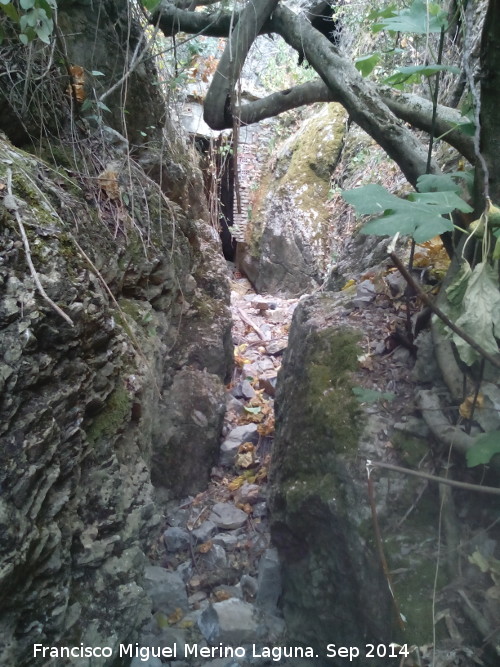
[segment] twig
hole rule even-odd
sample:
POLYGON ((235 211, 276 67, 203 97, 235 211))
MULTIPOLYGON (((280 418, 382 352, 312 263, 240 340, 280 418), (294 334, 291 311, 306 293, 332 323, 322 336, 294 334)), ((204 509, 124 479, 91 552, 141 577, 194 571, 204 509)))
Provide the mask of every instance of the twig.
POLYGON ((368 493, 370 504, 374 529, 376 545, 382 567, 392 599, 398 622, 398 624, 403 631, 405 630, 405 623, 396 598, 394 592, 394 588, 387 561, 385 556, 381 534, 376 508, 373 482, 371 476, 371 462, 367 460, 368 489, 368 493))
POLYGON ((242 320, 254 330, 261 339, 262 340, 266 340, 264 335, 263 333, 255 323, 243 312, 241 308, 237 307, 237 310, 242 320))
POLYGON ((496 487, 484 486, 449 479, 427 473, 412 470, 395 465, 382 462, 378 462, 369 460, 367 463, 367 467, 380 468, 394 471, 400 473, 425 479, 435 482, 466 490, 484 493, 488 493, 494 495, 500 495, 500 488, 496 487))
POLYGON ((480 633, 487 641, 489 645, 493 648, 498 655, 500 655, 500 642, 495 640, 495 634, 498 638, 498 630, 492 631, 492 630, 487 620, 476 608, 471 602, 465 592, 466 591, 460 590, 457 591, 466 604, 461 606, 464 613, 480 633))
POLYGON ((122 323, 125 330, 134 344, 136 352, 150 370, 151 371, 153 380, 158 396, 161 396, 161 390, 155 378, 152 364, 146 357, 142 350, 138 340, 128 323, 126 315, 100 272, 87 254, 76 240, 73 235, 70 235, 72 241, 79 252, 84 259, 89 265, 101 282, 104 288, 108 294, 111 300, 119 312, 122 318, 122 323))
POLYGON ((477 406, 478 399, 481 386, 484 377, 485 363, 485 359, 483 358, 480 363, 479 376, 477 381, 472 403, 470 410, 466 427, 466 433, 470 434, 475 410, 477 406))
POLYGON ((391 251, 390 257, 408 284, 416 291, 427 306, 431 309, 433 313, 443 321, 450 329, 464 340, 477 352, 496 368, 500 369, 500 361, 490 354, 462 329, 455 324, 429 297, 409 272, 396 254, 391 251))
POLYGON ((12 190, 12 172, 9 168, 7 171, 7 186, 8 194, 11 199, 8 209, 15 216, 23 242, 25 250, 27 262, 33 279, 38 290, 45 301, 50 305, 52 309, 64 319, 70 326, 74 326, 72 319, 49 297, 41 283, 38 275, 32 260, 29 242, 21 216, 19 213, 19 208, 13 195, 12 190))

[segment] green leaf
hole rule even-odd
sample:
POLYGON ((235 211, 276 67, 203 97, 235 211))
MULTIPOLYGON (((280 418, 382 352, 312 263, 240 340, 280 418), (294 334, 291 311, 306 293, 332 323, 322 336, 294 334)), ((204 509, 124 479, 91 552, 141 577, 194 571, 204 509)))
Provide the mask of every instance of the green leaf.
POLYGON ((246 412, 253 414, 257 414, 261 412, 261 407, 249 407, 245 406, 244 408, 246 412))
POLYGON ((19 15, 14 5, 10 2, 5 2, 7 3, 2 3, 2 9, 4 13, 8 16, 8 18, 17 23, 19 20, 19 15))
POLYGON ((455 192, 460 192, 460 187, 453 179, 453 175, 449 174, 424 174, 417 179, 417 188, 419 192, 424 193, 449 190, 455 192))
POLYGON ((494 261, 500 259, 500 239, 498 236, 500 236, 500 229, 499 229, 497 238, 492 256, 492 260, 494 261))
POLYGON ((53 29, 53 23, 51 19, 47 19, 39 24, 35 29, 38 37, 43 43, 50 44, 50 37, 52 33, 53 29))
POLYGON ((92 108, 93 104, 93 101, 90 99, 88 98, 84 100, 81 107, 81 111, 83 112, 88 110, 92 108))
MULTIPOLYGON (((456 325, 462 329, 478 342, 484 350, 493 355, 498 355, 499 351, 496 338, 500 338, 500 298, 498 274, 487 262, 481 262, 475 266, 469 279, 462 303, 462 313, 456 321, 456 325)), ((471 365, 480 358, 480 354, 454 332, 452 337, 460 357, 466 364, 471 365)))
POLYGON ((105 111, 109 112, 111 111, 107 105, 100 101, 97 101, 97 107, 105 111))
POLYGON ((472 270, 469 263, 465 260, 463 260, 457 275, 451 284, 446 289, 446 293, 448 302, 453 308, 457 309, 457 314, 459 314, 459 309, 461 309, 463 301, 469 280, 472 274, 472 270))
POLYGON ((91 75, 98 77, 99 76, 105 76, 105 74, 100 71, 94 70, 92 72, 91 70, 91 75))
POLYGON ((444 214, 448 213, 456 209, 468 214, 474 210, 455 192, 449 190, 444 190, 446 191, 418 193, 411 193, 408 198, 408 200, 431 205, 444 214))
POLYGON ((57 8, 56 7, 55 3, 50 2, 46 0, 36 0, 38 6, 42 8, 46 13, 49 18, 51 18, 53 13, 53 10, 57 8))
POLYGON ((375 22, 371 28, 373 32, 379 32, 384 29, 382 22, 377 22, 378 19, 385 19, 394 17, 397 13, 397 8, 396 4, 392 4, 382 9, 376 9, 369 13, 367 19, 375 22))
POLYGON ((342 191, 342 197, 350 204, 355 207, 357 212, 362 215, 380 214, 389 209, 398 205, 401 200, 397 197, 389 193, 384 187, 375 184, 371 184, 348 191, 342 191))
POLYGON ((35 0, 20 0, 20 5, 22 9, 27 10, 32 9, 35 5, 35 0))
POLYGON ((145 9, 151 12, 160 4, 161 0, 141 0, 143 5, 145 9))
POLYGON ((353 387, 352 392, 360 403, 372 403, 381 400, 393 401, 395 397, 395 394, 391 392, 383 392, 376 390, 360 387, 353 387))
POLYGON ((429 77, 434 75, 442 71, 450 71, 456 74, 460 74, 460 69, 456 67, 436 64, 437 65, 417 66, 412 66, 402 67, 390 76, 384 79, 384 83, 394 86, 399 86, 406 83, 407 84, 419 83, 422 76, 429 77))
POLYGON ((407 9, 402 9, 383 19, 373 26, 374 31, 385 29, 395 32, 404 32, 420 34, 424 34, 436 32, 440 32, 442 28, 447 29, 447 15, 438 4, 421 0, 414 0, 413 4, 407 9))
POLYGON ((494 431, 492 432, 482 434, 476 437, 473 446, 466 452, 466 458, 468 467, 473 467, 482 464, 488 464, 493 456, 500 453, 500 431, 494 431))
POLYGON ((360 57, 356 59, 354 63, 356 68, 361 74, 364 77, 368 76, 374 69, 380 60, 381 55, 378 51, 374 53, 365 55, 360 57))
POLYGON ((458 130, 467 136, 474 136, 476 132, 476 125, 474 122, 470 121, 465 121, 467 122, 460 123, 456 125, 456 129, 458 130))
MULTIPOLYGON (((430 193, 433 197, 428 201, 410 201, 399 198, 387 192, 381 185, 369 185, 354 190, 341 192, 346 201, 354 206, 359 214, 383 214, 383 216, 369 222, 362 228, 361 233, 385 236, 392 236, 397 233, 413 237, 417 243, 421 243, 447 231, 453 231, 453 223, 441 215, 449 213, 455 208, 456 203, 449 195, 455 194, 448 191, 441 193, 430 193)), ((413 198, 430 196, 416 193, 413 198)))

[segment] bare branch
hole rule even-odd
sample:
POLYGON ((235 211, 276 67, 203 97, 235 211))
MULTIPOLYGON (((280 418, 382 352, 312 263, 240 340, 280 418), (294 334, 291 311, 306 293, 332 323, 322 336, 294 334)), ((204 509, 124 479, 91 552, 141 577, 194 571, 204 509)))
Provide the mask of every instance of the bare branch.
POLYGON ((75 325, 69 316, 48 296, 41 282, 32 260, 30 247, 23 222, 20 214, 18 206, 12 194, 12 173, 9 168, 7 171, 7 189, 11 202, 8 210, 13 213, 19 228, 20 234, 23 241, 27 261, 32 277, 39 292, 43 298, 57 314, 61 316, 71 327, 75 325))
MULTIPOLYGON (((314 68, 354 121, 374 139, 400 167, 409 182, 415 186, 418 177, 426 172, 427 157, 424 148, 418 139, 390 110, 382 99, 376 86, 362 77, 351 62, 340 55, 337 49, 306 20, 296 15, 285 7, 279 6, 273 14, 270 21, 273 31, 281 35, 294 49, 304 51, 305 57, 314 68)), ((433 160, 430 173, 439 173, 439 168, 433 160)))
POLYGON ((278 4, 278 0, 250 0, 239 15, 213 78, 205 100, 204 119, 209 126, 217 130, 224 129, 228 121, 232 126, 232 112, 228 109, 230 95, 235 86, 250 48, 261 28, 278 4))
POLYGON ((369 461, 367 463, 370 467, 384 469, 424 479, 449 486, 470 491, 490 494, 495 495, 500 495, 500 488, 462 482, 447 478, 434 475, 420 471, 413 470, 392 464, 376 461, 369 461))
MULTIPOLYGON (((353 120, 369 134, 398 164, 410 182, 415 185, 417 178, 426 171, 426 153, 418 139, 400 120, 429 132, 431 126, 432 102, 413 95, 398 94, 388 88, 381 88, 362 78, 350 61, 342 56, 304 17, 298 16, 286 8, 278 6, 270 18, 258 28, 252 19, 252 35, 274 32, 279 34, 297 51, 303 54, 322 78, 246 104, 234 111, 242 124, 248 125, 299 106, 316 102, 336 101, 343 105, 353 120)), ((228 36, 231 24, 231 14, 222 12, 212 16, 180 9, 165 1, 154 17, 165 35, 173 35, 180 31, 215 36, 228 36)), ((211 93, 217 104, 217 112, 212 115, 213 108, 207 110, 207 122, 215 129, 232 128, 233 118, 227 101, 230 94, 230 81, 234 80, 234 65, 241 69, 242 55, 246 48, 242 48, 237 63, 226 56, 227 62, 219 66, 218 81, 211 93)), ((453 146, 470 161, 474 161, 474 152, 471 140, 455 128, 463 119, 457 111, 439 105, 437 131, 447 143, 453 146)), ((254 13, 255 4, 249 3, 244 10, 234 15, 233 20, 237 26, 245 21, 242 12, 248 11, 248 15, 254 13)), ((437 165, 433 162, 432 171, 438 171, 437 165)), ((262 7, 267 7, 263 0, 262 7)))
MULTIPOLYGON (((163 2, 152 16, 150 23, 159 26, 165 36, 173 36, 182 31, 192 34, 197 34, 215 37, 227 37, 230 30, 231 18, 231 14, 222 12, 212 16, 179 8, 169 2, 163 2)), ((237 18, 240 13, 236 13, 237 18)))
MULTIPOLYGON (((380 87, 380 93, 386 104, 397 117, 417 128, 426 131, 430 131, 432 112, 432 102, 415 94, 401 93, 389 87, 380 87)), ((455 109, 437 104, 436 138, 440 138, 455 148, 471 163, 475 162, 474 144, 472 139, 457 128, 467 120, 455 109)))

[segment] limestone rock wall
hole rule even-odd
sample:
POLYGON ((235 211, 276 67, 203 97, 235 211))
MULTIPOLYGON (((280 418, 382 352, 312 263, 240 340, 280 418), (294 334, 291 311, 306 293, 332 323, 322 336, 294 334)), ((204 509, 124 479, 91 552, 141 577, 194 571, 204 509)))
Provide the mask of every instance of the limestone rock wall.
POLYGON ((230 372, 232 355, 228 289, 217 237, 208 224, 201 176, 195 160, 170 119, 150 57, 132 64, 147 43, 128 0, 105 0, 97 4, 70 0, 58 7, 58 39, 49 46, 36 41, 24 47, 16 37, 3 43, 2 62, 9 75, 0 79, 0 449, 0 664, 21 666, 47 663, 33 658, 33 642, 51 646, 114 646, 122 640, 132 641, 141 623, 150 617, 151 603, 142 586, 142 572, 160 534, 161 500, 203 488, 216 455, 224 409, 223 382, 230 372), (45 292, 73 322, 67 323, 42 296, 28 263, 28 256, 45 292), (68 68, 78 71, 78 94, 70 98, 68 68))
MULTIPOLYGON (((32 643, 112 646, 133 634, 150 612, 150 603, 142 587, 142 569, 159 530, 160 514, 153 500, 152 472, 166 494, 194 492, 202 487, 216 453, 223 410, 223 380, 230 370, 230 320, 224 270, 216 239, 205 221, 171 202, 142 170, 130 163, 126 172, 117 174, 120 195, 114 199, 98 186, 98 172, 91 179, 76 176, 67 169, 56 169, 0 140, 0 662, 6 665, 34 665, 32 643), (20 226, 25 230, 31 258, 44 291, 72 319, 72 327, 41 297, 28 263, 20 226), (194 447, 198 466, 192 476, 181 473, 194 447), (189 403, 200 395, 207 399, 189 403)), ((186 157, 185 168, 193 180, 200 176, 186 157)))

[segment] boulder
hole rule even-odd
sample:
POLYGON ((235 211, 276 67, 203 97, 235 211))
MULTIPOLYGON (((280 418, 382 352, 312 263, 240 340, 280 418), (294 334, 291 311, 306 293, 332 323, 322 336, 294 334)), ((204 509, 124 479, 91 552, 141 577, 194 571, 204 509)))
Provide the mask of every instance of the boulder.
POLYGON ((257 626, 253 605, 236 598, 232 598, 215 603, 202 612, 198 621, 199 629, 209 644, 216 644, 221 643, 234 646, 238 646, 255 641, 257 626))
MULTIPOLYGON (((357 367, 359 332, 331 325, 331 313, 336 304, 332 295, 320 295, 302 300, 294 314, 289 339, 278 381, 276 401, 276 433, 270 479, 271 538, 279 554, 283 580, 282 608, 289 635, 299 642, 320 649, 332 641, 332 628, 338 645, 363 647, 365 642, 384 643, 394 640, 396 634, 388 620, 392 618, 391 599, 378 557, 361 532, 359 526, 369 521, 369 509, 365 498, 366 480, 358 484, 354 481, 360 429, 359 406, 352 395, 350 375, 357 367)), ((267 576, 276 565, 274 556, 262 565, 261 577, 267 576)))
POLYGON ((331 173, 341 153, 345 131, 345 112, 339 104, 322 105, 321 110, 303 122, 298 131, 282 144, 273 159, 270 173, 264 179, 256 196, 251 219, 248 224, 245 244, 237 244, 237 265, 249 277, 258 292, 278 293, 293 296, 312 291, 322 279, 330 260, 329 236, 327 231, 331 221, 331 212, 328 205, 331 173))
POLYGON ((152 464, 152 479, 154 484, 165 489, 176 498, 196 493, 207 486, 211 466, 216 463, 219 447, 219 440, 225 409, 225 397, 224 386, 219 376, 192 368, 186 368, 176 373, 169 395, 169 401, 158 416, 156 424, 156 436, 154 440, 152 464))
POLYGON ((282 590, 281 579, 281 568, 277 549, 272 548, 265 551, 259 563, 256 602, 257 606, 269 612, 274 612, 277 608, 278 602, 280 598, 282 590))
POLYGON ((182 611, 187 611, 189 607, 188 602, 185 584, 180 575, 174 572, 170 572, 159 566, 147 565, 144 574, 145 589, 152 601, 153 605, 153 611, 159 611, 166 615, 173 614, 178 608, 182 611))
POLYGON ((210 520, 214 522, 219 529, 229 530, 239 528, 245 524, 248 518, 247 514, 230 503, 216 503, 213 507, 210 516, 210 520))
POLYGON ((177 552, 189 548, 190 541, 190 537, 187 530, 177 527, 168 527, 163 534, 163 538, 167 552, 177 552))

